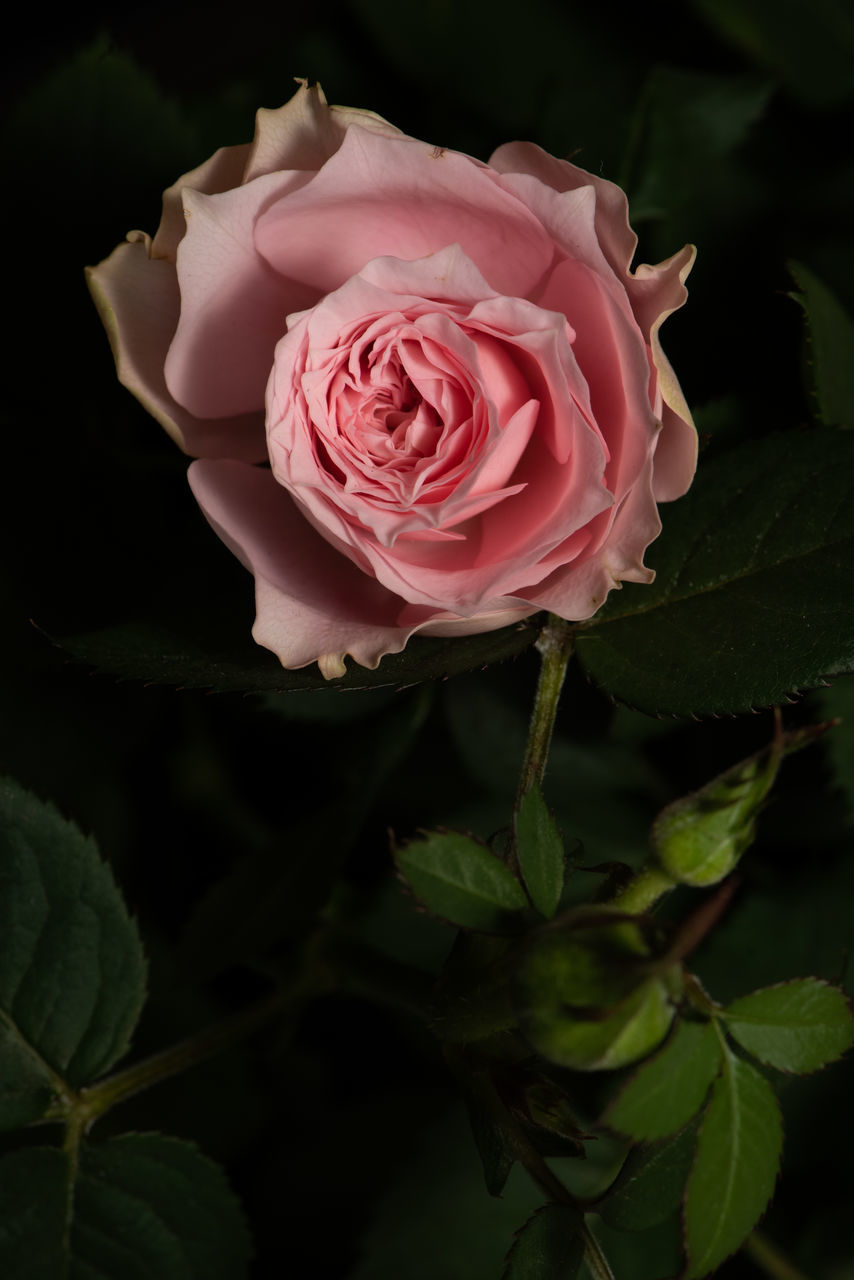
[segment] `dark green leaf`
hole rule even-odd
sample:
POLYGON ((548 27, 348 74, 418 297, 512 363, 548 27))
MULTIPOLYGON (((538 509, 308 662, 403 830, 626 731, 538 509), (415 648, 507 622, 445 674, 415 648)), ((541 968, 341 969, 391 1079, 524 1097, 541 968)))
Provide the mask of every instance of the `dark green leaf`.
POLYGON ((417 896, 432 913, 463 927, 489 932, 499 932, 512 924, 512 915, 528 905, 523 890, 508 868, 484 846, 465 834, 450 832, 433 832, 398 849, 395 854, 398 867, 417 896))
POLYGON ((828 107, 843 101, 854 91, 854 22, 844 0, 812 0, 808 9, 797 3, 780 4, 778 0, 693 0, 694 6, 713 28, 759 64, 774 69, 797 95, 811 106, 828 107))
POLYGON ((10 780, 0 782, 0 1080, 0 1126, 13 1127, 43 1115, 52 1094, 64 1081, 73 1087, 89 1082, 113 1064, 126 1050, 144 998, 145 966, 138 936, 106 865, 100 860, 94 841, 84 838, 76 827, 10 780))
POLYGON ((730 154, 744 142, 768 101, 772 85, 754 75, 720 75, 673 67, 656 66, 649 74, 641 100, 643 128, 635 133, 635 152, 627 157, 623 178, 629 190, 633 224, 652 218, 662 223, 654 244, 660 249, 662 241, 671 247, 689 238, 704 245, 722 219, 745 214, 745 203, 749 205, 750 191, 741 171, 734 164, 730 154))
POLYGON ((542 1203, 542 1195, 522 1169, 513 1169, 500 1199, 484 1195, 483 1176, 465 1115, 456 1107, 446 1116, 433 1117, 415 1138, 416 1145, 409 1159, 395 1170, 373 1215, 362 1241, 363 1260, 354 1269, 352 1280, 478 1280, 499 1275, 509 1238, 515 1227, 542 1203))
POLYGON ((811 370, 820 419, 826 424, 854 427, 854 323, 825 284, 801 263, 791 261, 789 269, 800 291, 795 297, 806 313, 811 370))
POLYGON ((665 1047, 638 1069, 607 1109, 604 1119, 609 1126, 638 1140, 654 1140, 677 1132, 695 1115, 702 1105, 721 1064, 720 1041, 713 1024, 681 1021, 665 1047))
POLYGON ((18 1280, 55 1280, 66 1275, 66 1253, 62 1243, 68 1202, 70 1169, 69 1158, 64 1152, 55 1149, 31 1148, 18 1151, 0 1158, 0 1274, 18 1280))
POLYGON ((584 1253, 584 1247, 581 1231, 583 1221, 581 1213, 566 1205, 549 1204, 538 1210, 521 1228, 508 1255, 503 1280, 573 1280, 580 1268, 584 1253))
POLYGON ((516 1157, 510 1137, 496 1114, 495 1108, 478 1088, 476 1078, 463 1090, 469 1113, 473 1136, 482 1162, 486 1188, 491 1196, 501 1196, 516 1157))
POLYGON ((828 688, 817 695, 821 709, 819 715, 829 720, 839 717, 841 722, 833 727, 825 741, 827 750, 833 770, 835 783, 846 793, 850 813, 854 816, 854 678, 850 676, 836 681, 828 688))
POLYGON ((429 679, 440 679, 516 655, 536 640, 537 628, 524 622, 498 631, 456 639, 413 637, 401 653, 387 655, 375 671, 351 663, 346 676, 326 682, 315 665, 294 672, 283 669, 271 652, 253 645, 249 633, 251 619, 247 620, 245 640, 216 642, 221 628, 185 626, 178 619, 162 624, 147 623, 106 628, 97 632, 63 638, 57 642, 75 658, 113 676, 181 687, 263 693, 399 687, 429 679))
POLYGON ((115 1138, 103 1144, 82 1146, 73 1187, 71 1162, 63 1151, 36 1148, 15 1152, 0 1159, 0 1272, 16 1280, 117 1280, 239 1280, 247 1274, 249 1241, 242 1213, 220 1169, 188 1143, 151 1134, 115 1138), (66 1231, 67 1205, 73 1204, 70 1231, 66 1231))
POLYGON ((102 1144, 82 1147, 75 1193, 71 1245, 73 1274, 106 1280, 119 1275, 125 1280, 238 1280, 247 1274, 250 1243, 242 1212, 219 1167, 205 1157, 189 1143, 153 1134, 119 1137, 102 1144))
POLYGON ((782 701, 794 691, 819 686, 825 677, 854 670, 854 595, 849 588, 854 570, 854 434, 818 429, 768 436, 701 463, 693 489, 680 502, 664 510, 664 531, 647 556, 658 577, 652 586, 626 585, 577 636, 577 651, 586 670, 611 696, 653 714, 689 715, 732 714, 782 701))
POLYGON ((643 1231, 665 1221, 679 1205, 694 1158, 698 1125, 695 1120, 674 1137, 661 1141, 636 1147, 629 1154, 612 1191, 596 1210, 610 1226, 626 1231, 643 1231))
POLYGON ((844 992, 817 978, 802 978, 759 990, 734 1001, 723 1013, 729 1031, 740 1044, 759 1060, 780 1070, 808 1074, 836 1059, 854 1044, 854 1018, 844 992))
POLYGON ((535 782, 522 801, 516 820, 516 851, 522 875, 534 906, 547 919, 553 916, 559 904, 563 887, 565 862, 563 844, 559 830, 545 803, 539 783, 535 782))
POLYGON ((739 1247, 763 1213, 773 1193, 779 1167, 783 1138, 779 1106, 770 1085, 756 1069, 727 1051, 723 1071, 717 1081, 700 1130, 696 1158, 686 1190, 684 1214, 685 1241, 688 1260, 685 1280, 708 1275, 739 1247))

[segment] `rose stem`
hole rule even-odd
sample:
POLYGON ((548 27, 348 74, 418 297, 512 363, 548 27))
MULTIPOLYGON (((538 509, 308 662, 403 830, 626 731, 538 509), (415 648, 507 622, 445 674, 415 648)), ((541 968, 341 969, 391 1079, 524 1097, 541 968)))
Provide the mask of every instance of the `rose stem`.
POLYGON ((573 649, 573 632, 571 624, 553 615, 549 615, 535 646, 541 655, 541 664, 516 801, 516 810, 535 783, 541 783, 544 774, 560 696, 567 668, 573 649))

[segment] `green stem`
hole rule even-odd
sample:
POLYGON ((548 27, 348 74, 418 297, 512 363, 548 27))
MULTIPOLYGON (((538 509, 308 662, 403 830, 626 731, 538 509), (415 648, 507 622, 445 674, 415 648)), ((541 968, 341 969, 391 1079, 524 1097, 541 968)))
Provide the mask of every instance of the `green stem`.
POLYGON ((777 1246, 760 1231, 754 1231, 747 1239, 742 1247, 758 1267, 774 1280, 807 1280, 806 1276, 783 1255, 777 1246))
POLYGON ((545 769, 560 695, 573 647, 574 635, 571 624, 550 614, 536 644, 542 660, 518 790, 516 809, 535 783, 541 782, 545 769))
POLYGON ((647 911, 665 894, 675 887, 675 881, 661 868, 655 863, 651 861, 643 865, 623 889, 607 905, 631 915, 641 914, 647 911))
POLYGON ((69 1140, 72 1127, 83 1127, 84 1131, 98 1118, 121 1101, 201 1062, 239 1042, 308 993, 304 987, 288 987, 191 1037, 81 1091, 69 1127, 69 1140))

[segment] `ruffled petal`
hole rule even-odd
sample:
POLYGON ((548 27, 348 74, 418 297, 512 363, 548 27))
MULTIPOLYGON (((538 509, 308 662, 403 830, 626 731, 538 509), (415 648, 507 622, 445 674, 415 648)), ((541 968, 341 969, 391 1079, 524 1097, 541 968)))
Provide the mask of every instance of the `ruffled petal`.
POLYGON ((621 278, 627 273, 637 245, 637 238, 629 223, 627 198, 622 190, 612 182, 579 168, 567 161, 554 158, 533 143, 515 142, 500 146, 489 160, 490 166, 502 174, 528 174, 557 192, 568 192, 591 187, 595 195, 595 225, 597 241, 615 273, 621 278))
POLYGON ((263 413, 252 413, 202 422, 175 401, 166 386, 163 364, 178 321, 180 303, 174 265, 163 259, 149 259, 146 242, 141 238, 121 245, 101 264, 87 270, 88 284, 108 334, 115 360, 119 380, 143 405, 187 454, 208 457, 230 457, 254 462, 266 457, 263 413))
POLYGON ((154 258, 165 258, 174 263, 177 248, 186 231, 182 193, 187 188, 206 194, 215 194, 227 191, 241 184, 250 149, 249 143, 220 149, 199 166, 182 176, 163 193, 163 205, 161 221, 157 232, 152 242, 150 254, 154 258))
POLYGON ((317 170, 338 150, 349 125, 354 124, 389 137, 402 136, 401 131, 373 112, 337 107, 330 108, 320 85, 310 85, 302 79, 297 93, 283 106, 275 110, 262 109, 257 112, 255 136, 242 181, 248 182, 259 176, 286 169, 317 170))
POLYGON ((682 496, 690 486, 696 469, 698 442, 693 420, 682 390, 662 349, 659 336, 660 326, 667 317, 683 305, 688 295, 684 283, 694 263, 697 251, 693 245, 689 245, 658 266, 639 265, 630 286, 633 303, 642 323, 649 325, 649 339, 653 362, 657 376, 657 389, 662 401, 661 419, 662 429, 656 450, 654 482, 654 496, 657 501, 670 501, 682 496))

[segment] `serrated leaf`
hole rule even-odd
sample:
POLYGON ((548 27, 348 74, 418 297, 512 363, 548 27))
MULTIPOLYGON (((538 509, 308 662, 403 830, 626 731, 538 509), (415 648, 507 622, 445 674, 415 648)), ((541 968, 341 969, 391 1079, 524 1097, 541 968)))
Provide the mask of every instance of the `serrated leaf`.
POLYGON ((581 1231, 583 1220, 581 1214, 569 1205, 549 1204, 538 1210, 521 1228, 509 1253, 502 1280, 573 1280, 580 1268, 584 1253, 584 1246, 581 1231))
POLYGON ((109 1068, 126 1050, 144 998, 145 964, 136 928, 129 916, 108 867, 101 861, 95 843, 12 780, 0 781, 0 1100, 0 1127, 15 1127, 42 1116, 54 1093, 89 1082, 109 1068))
POLYGON ((789 261, 789 269, 800 291, 794 295, 806 314, 812 377, 821 420, 826 424, 854 427, 854 322, 824 283, 801 263, 789 261))
POLYGON ((507 867, 485 847, 469 836, 454 832, 432 832, 399 848, 395 854, 398 867, 418 897, 431 912, 462 927, 488 932, 500 932, 513 925, 512 915, 527 906, 524 891, 507 867))
POLYGON ((731 1003, 723 1013, 730 1034, 757 1059, 782 1071, 809 1073, 838 1058, 854 1044, 854 1017, 845 994, 838 988, 818 978, 803 978, 758 990, 731 1003))
POLYGON ((644 1231, 665 1221, 679 1205, 694 1158, 698 1125, 695 1119, 674 1137, 636 1147, 630 1152, 612 1190, 597 1208, 597 1212, 609 1225, 621 1230, 644 1231))
POLYGON ((251 617, 246 619, 245 635, 234 637, 231 621, 217 616, 202 623, 189 617, 112 627, 93 632, 60 638, 55 642, 75 658, 109 675, 184 688, 207 688, 217 692, 272 693, 294 691, 326 691, 400 687, 430 679, 441 679, 514 656, 530 646, 538 636, 536 627, 524 622, 486 634, 452 639, 414 636, 400 654, 388 654, 374 671, 350 662, 346 676, 326 682, 315 665, 295 671, 285 670, 271 653, 251 643, 251 617))
POLYGON ((700 1131, 695 1162, 686 1189, 684 1212, 684 1232, 688 1263, 684 1280, 694 1280, 714 1270, 741 1245, 764 1211, 774 1191, 783 1143, 782 1121, 779 1106, 770 1085, 755 1068, 726 1051, 724 1069, 716 1082, 700 1131))
POLYGON ((682 1129, 701 1107, 721 1064, 720 1041, 712 1023, 680 1021, 674 1033, 662 1049, 638 1069, 607 1109, 603 1119, 610 1127, 635 1139, 649 1141, 665 1137, 682 1129))
POLYGON ((250 1245, 241 1210, 220 1169, 191 1144, 154 1134, 120 1137, 98 1145, 82 1144, 76 1171, 65 1151, 35 1148, 15 1152, 0 1159, 0 1274, 22 1280, 116 1280, 239 1280, 247 1274, 250 1245))
POLYGON ((556 824, 545 803, 540 786, 536 781, 523 799, 516 817, 516 850, 520 869, 533 904, 538 911, 549 920, 553 916, 559 904, 563 888, 565 860, 563 842, 556 824))
POLYGON ((612 696, 651 714, 692 715, 733 714, 784 701, 793 691, 820 686, 826 677, 854 670, 854 595, 849 588, 854 571, 854 434, 822 428, 767 436, 701 463, 690 493, 663 513, 664 530, 646 557, 658 576, 652 586, 625 585, 577 635, 576 650, 585 670, 612 696))

